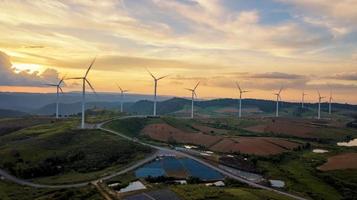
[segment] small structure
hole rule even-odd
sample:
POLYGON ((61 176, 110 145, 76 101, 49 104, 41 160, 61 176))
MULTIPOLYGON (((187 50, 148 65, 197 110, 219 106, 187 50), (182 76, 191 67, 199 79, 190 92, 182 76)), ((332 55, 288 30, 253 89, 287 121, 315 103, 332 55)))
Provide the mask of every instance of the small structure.
POLYGON ((119 183, 111 183, 113 184, 109 184, 108 187, 115 187, 119 185, 119 183))
POLYGON ((218 181, 216 182, 204 184, 207 186, 223 187, 225 186, 225 183, 222 181, 218 181))
POLYGON ((284 188, 285 186, 285 182, 280 180, 269 180, 271 186, 277 188, 284 188))
POLYGON ((326 153, 330 151, 323 149, 313 149, 313 153, 326 153))
POLYGON ((185 180, 175 180, 174 182, 181 185, 186 185, 187 183, 187 181, 185 180))
POLYGON ((131 182, 127 187, 120 189, 119 193, 131 192, 132 191, 141 190, 146 189, 146 186, 142 183, 139 181, 134 181, 136 182, 131 182))

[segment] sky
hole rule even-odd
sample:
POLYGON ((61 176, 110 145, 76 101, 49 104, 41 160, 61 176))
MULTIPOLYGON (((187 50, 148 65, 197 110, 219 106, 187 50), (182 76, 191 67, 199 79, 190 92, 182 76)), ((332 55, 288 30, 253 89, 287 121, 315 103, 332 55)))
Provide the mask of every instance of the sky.
MULTIPOLYGON (((251 92, 243 94, 247 98, 275 99, 274 93, 283 86, 282 99, 289 101, 300 101, 302 92, 307 93, 306 101, 317 102, 317 89, 328 101, 331 91, 334 101, 344 103, 357 103, 357 0, 163 0, 109 0, 101 1, 79 0, 74 1, 66 0, 59 1, 49 0, 0 0, 0 91, 21 92, 55 92, 55 88, 45 87, 44 83, 55 83, 63 76, 70 77, 83 76, 87 67, 96 56, 96 61, 88 77, 97 92, 119 92, 116 83, 134 93, 149 94, 153 93, 153 80, 145 69, 149 69, 156 76, 170 75, 159 81, 158 95, 189 97, 191 93, 183 88, 193 88, 197 82, 202 82, 196 91, 199 98, 238 98, 238 92, 235 82, 239 82, 242 88, 251 92)), ((79 81, 67 80, 63 88, 65 92, 82 90, 79 81)))

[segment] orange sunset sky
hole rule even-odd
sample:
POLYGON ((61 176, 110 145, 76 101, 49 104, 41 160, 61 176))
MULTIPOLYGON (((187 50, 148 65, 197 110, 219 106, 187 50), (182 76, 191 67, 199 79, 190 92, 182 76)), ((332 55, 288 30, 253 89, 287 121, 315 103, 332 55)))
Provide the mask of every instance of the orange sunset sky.
MULTIPOLYGON (((357 0, 330 1, 326 0, 246 0, 148 0, 68 1, 36 0, 32 1, 2 0, 0 6, 0 91, 24 92, 56 92, 51 88, 44 87, 44 83, 54 83, 66 73, 68 77, 83 76, 93 57, 98 56, 89 77, 97 92, 118 92, 115 82, 134 93, 151 94, 153 90, 153 82, 145 68, 149 68, 156 76, 170 75, 159 82, 159 95, 186 96, 191 94, 183 88, 193 87, 197 81, 202 81, 197 92, 199 98, 239 97, 234 82, 238 81, 244 89, 252 91, 244 96, 250 98, 275 99, 273 92, 283 86, 282 100, 300 101, 303 89, 308 94, 307 101, 313 102, 317 100, 317 88, 325 96, 329 97, 331 89, 335 101, 343 103, 357 103, 357 0)), ((82 88, 77 81, 67 81, 63 91, 78 91, 82 88)))

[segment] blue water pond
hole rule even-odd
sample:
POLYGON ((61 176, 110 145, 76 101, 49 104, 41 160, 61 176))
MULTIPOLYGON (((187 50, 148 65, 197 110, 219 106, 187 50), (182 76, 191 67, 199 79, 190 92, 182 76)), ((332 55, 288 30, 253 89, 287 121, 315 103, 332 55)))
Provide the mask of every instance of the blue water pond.
POLYGON ((186 172, 189 176, 201 178, 199 179, 207 181, 214 180, 221 180, 225 177, 218 172, 196 161, 189 158, 164 157, 164 158, 159 159, 149 163, 136 170, 135 173, 136 177, 140 178, 144 178, 149 176, 154 177, 162 176, 166 176, 166 172, 171 171, 178 171, 176 172, 182 171, 186 172))

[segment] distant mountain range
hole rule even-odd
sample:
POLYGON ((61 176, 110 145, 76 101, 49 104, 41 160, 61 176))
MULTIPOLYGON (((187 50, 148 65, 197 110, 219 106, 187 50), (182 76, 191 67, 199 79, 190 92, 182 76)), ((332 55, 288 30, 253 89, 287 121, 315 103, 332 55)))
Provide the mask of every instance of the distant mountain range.
MULTIPOLYGON (((157 103, 157 113, 162 115, 171 114, 184 110, 189 110, 191 105, 191 100, 182 98, 172 98, 157 103)), ((217 110, 227 108, 236 109, 238 105, 238 99, 215 99, 213 100, 199 101, 195 102, 196 108, 203 110, 217 110)), ((124 103, 124 111, 130 113, 144 115, 150 115, 153 111, 153 102, 148 100, 140 100, 136 102, 128 102, 124 103)), ((253 99, 244 99, 244 108, 255 108, 263 113, 271 113, 275 111, 276 102, 274 101, 253 99)), ((112 109, 120 110, 120 102, 88 102, 86 105, 87 109, 93 108, 112 109)), ((81 105, 80 101, 75 103, 65 104, 60 104, 60 108, 61 114, 67 115, 72 114, 76 114, 81 112, 81 105)), ((55 108, 55 104, 53 103, 32 111, 33 114, 46 115, 50 115, 54 114, 55 108)), ((357 111, 357 105, 339 104, 334 103, 332 107, 336 110, 344 110, 357 111)), ((300 108, 300 103, 281 102, 280 106, 281 110, 286 109, 293 109, 300 108)), ((306 103, 305 105, 307 109, 315 109, 318 105, 306 103)), ((322 106, 322 110, 327 111, 328 105, 329 104, 325 103, 322 106)))
MULTIPOLYGON (((54 103, 56 99, 56 93, 24 93, 0 92, 0 109, 4 109, 19 110, 25 112, 31 112, 34 110, 40 109, 45 106, 49 104, 54 103)), ((98 93, 97 96, 92 93, 88 93, 86 96, 86 102, 116 102, 120 101, 120 95, 115 93, 98 93)), ((70 92, 64 94, 60 96, 60 102, 64 104, 69 104, 76 103, 81 101, 81 93, 77 92, 70 92)), ((126 94, 125 98, 127 102, 134 102, 145 99, 152 99, 152 95, 132 94, 126 94)), ((161 96, 157 98, 160 100, 165 100, 171 98, 167 96, 161 96)))
POLYGON ((25 116, 30 114, 27 113, 14 110, 2 109, 0 109, 0 118, 11 117, 20 117, 25 116))
MULTIPOLYGON (((46 115, 53 115, 55 112, 55 94, 42 94, 20 93, 0 93, 0 117, 22 116, 27 114, 46 115)), ((124 104, 124 110, 130 113, 148 115, 152 114, 153 108, 153 102, 147 99, 153 98, 149 95, 142 95, 130 94, 126 96, 126 101, 124 104)), ((238 105, 238 99, 223 98, 225 99, 201 100, 194 103, 199 112, 208 114, 217 112, 221 109, 231 110, 231 112, 236 112, 238 105)), ((157 113, 162 115, 167 114, 176 114, 182 112, 189 112, 191 101, 190 99, 178 98, 161 97, 157 105, 157 113)), ((117 94, 104 94, 102 93, 97 96, 90 94, 87 95, 87 109, 95 108, 110 109, 115 109, 119 110, 120 106, 120 96, 117 94)), ((67 93, 61 97, 60 110, 60 114, 65 115, 76 114, 81 112, 81 95, 78 93, 67 93)), ((276 102, 270 100, 248 99, 243 99, 243 108, 254 110, 260 113, 273 113, 275 110, 276 102)), ((281 102, 280 105, 281 110, 291 110, 291 112, 298 112, 300 108, 300 103, 285 102, 281 102)), ((333 103, 334 110, 343 110, 357 113, 357 105, 333 103)), ((305 103, 307 110, 315 110, 318 104, 305 103)), ((327 111, 328 105, 326 102, 321 105, 323 111, 327 111)))

